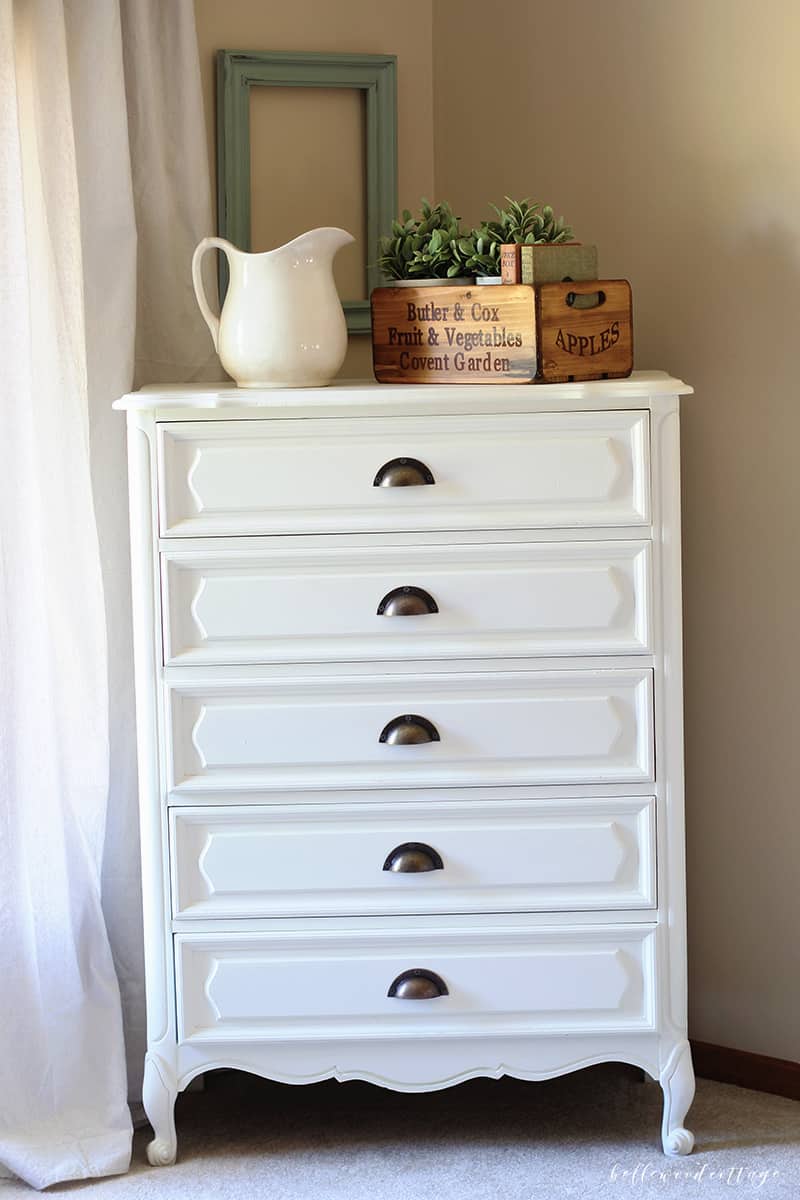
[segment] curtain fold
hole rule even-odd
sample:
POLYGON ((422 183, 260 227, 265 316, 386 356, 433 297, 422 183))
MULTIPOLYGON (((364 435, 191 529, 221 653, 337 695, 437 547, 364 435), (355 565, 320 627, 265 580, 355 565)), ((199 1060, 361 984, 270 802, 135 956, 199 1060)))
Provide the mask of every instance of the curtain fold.
POLYGON ((0 975, 3 981, 3 1020, 0 1050, 0 1162, 40 1189, 60 1180, 121 1172, 127 1168, 131 1142, 119 993, 101 907, 100 881, 109 769, 106 629, 100 561, 91 485, 80 212, 64 11, 60 0, 0 1, 0 211, 5 255, 0 273, 0 361, 4 365, 3 428, 0 443, 0 670, 0 787, 3 793, 0 856, 0 975))
POLYGON ((3 981, 3 1021, 0 1025, 0 1162, 34 1186, 125 1171, 131 1143, 120 996, 121 986, 133 1095, 139 1095, 144 1026, 129 586, 124 422, 109 405, 133 384, 137 354, 143 379, 221 378, 190 289, 190 249, 213 229, 193 5, 183 0, 0 0, 0 221, 5 249, 0 281, 0 394, 4 422, 0 442, 0 975, 3 981))
MULTIPOLYGON (((195 299, 191 277, 191 257, 199 240, 213 230, 211 194, 202 90, 193 0, 122 0, 121 6, 130 149, 138 238, 139 287, 137 308, 135 386, 154 383, 226 380, 195 299)), ((217 294, 213 257, 209 256, 204 278, 212 305, 217 294)))
MULTIPOLYGON (((195 299, 191 279, 191 257, 197 242, 214 230, 211 189, 193 0, 71 0, 70 8, 84 11, 84 28, 77 38, 88 67, 81 74, 87 119, 77 122, 79 147, 85 147, 87 159, 79 173, 86 259, 93 291, 87 298, 92 469, 106 598, 109 663, 111 780, 103 877, 103 902, 122 995, 130 1098, 140 1099, 145 1047, 145 1024, 131 624, 125 420, 109 406, 118 395, 146 383, 225 379, 195 299), (87 69, 102 53, 112 12, 119 31, 114 33, 114 101, 110 106, 99 103, 97 74, 87 69), (115 122, 119 86, 125 92, 123 119, 115 122), (118 347, 126 346, 125 369, 120 368, 118 347), (86 5, 101 11, 86 19, 86 5)), ((212 275, 205 279, 209 297, 217 296, 211 256, 206 256, 212 275)))

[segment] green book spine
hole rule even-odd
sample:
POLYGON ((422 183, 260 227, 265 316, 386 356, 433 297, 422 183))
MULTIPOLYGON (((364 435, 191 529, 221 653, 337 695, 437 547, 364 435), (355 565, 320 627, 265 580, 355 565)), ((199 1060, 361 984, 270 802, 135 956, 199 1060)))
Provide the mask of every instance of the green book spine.
POLYGON ((567 280, 584 281, 598 278, 598 258, 596 246, 579 244, 521 245, 520 250, 520 281, 524 284, 537 284, 563 281, 567 280))

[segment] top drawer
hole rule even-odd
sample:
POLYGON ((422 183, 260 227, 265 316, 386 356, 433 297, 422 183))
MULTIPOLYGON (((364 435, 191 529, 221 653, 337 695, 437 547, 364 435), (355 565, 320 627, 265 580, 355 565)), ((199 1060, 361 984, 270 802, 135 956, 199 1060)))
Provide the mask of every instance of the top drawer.
POLYGON ((287 533, 371 532, 517 528, 640 526, 649 522, 648 412, 644 411, 449 416, 208 421, 159 424, 158 446, 160 531, 163 537, 287 533), (387 468, 397 459, 419 461, 427 470, 428 483, 392 485, 391 481, 415 476, 407 462, 393 471, 387 468))

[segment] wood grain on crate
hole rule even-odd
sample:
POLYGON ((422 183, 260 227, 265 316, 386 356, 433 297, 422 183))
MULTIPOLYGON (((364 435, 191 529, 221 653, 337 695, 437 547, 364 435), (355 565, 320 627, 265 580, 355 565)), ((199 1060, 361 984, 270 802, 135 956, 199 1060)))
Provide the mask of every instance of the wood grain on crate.
POLYGON ((564 382, 628 377, 633 369, 632 305, 630 284, 625 280, 600 280, 588 282, 560 282, 544 284, 536 288, 536 321, 538 337, 538 379, 543 382, 564 382))
POLYGON ((534 295, 531 287, 513 286, 485 289, 472 285, 465 287, 378 288, 371 295, 374 374, 380 383, 480 383, 531 382, 536 374, 536 347, 534 295))

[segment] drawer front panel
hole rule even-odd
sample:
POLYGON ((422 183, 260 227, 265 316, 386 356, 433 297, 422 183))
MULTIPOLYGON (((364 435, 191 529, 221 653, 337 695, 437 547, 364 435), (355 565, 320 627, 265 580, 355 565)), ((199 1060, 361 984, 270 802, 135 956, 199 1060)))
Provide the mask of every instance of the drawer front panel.
POLYGON ((650 1029, 653 1025, 653 926, 540 929, 483 925, 471 926, 465 928, 357 931, 303 932, 252 934, 182 934, 175 937, 179 1032, 180 1041, 209 1041, 334 1038, 437 1037, 475 1034, 650 1029), (442 982, 447 992, 425 1000, 388 995, 393 983, 410 969, 431 972, 442 982))
POLYGON ((271 547, 248 550, 169 551, 162 556, 165 619, 164 654, 167 664, 209 664, 531 655, 646 653, 650 647, 650 545, 639 541, 444 546, 337 548, 287 551, 271 547), (418 589, 407 601, 421 611, 387 616, 393 593, 404 587, 418 589))
POLYGON ((453 417, 446 416, 170 423, 159 425, 160 527, 163 536, 190 536, 316 532, 643 525, 649 521, 648 413, 630 411, 589 413, 496 415, 453 417), (382 467, 400 458, 421 461, 435 481, 415 486, 374 486, 382 467))
POLYGON ((307 805, 303 807, 172 809, 171 828, 174 915, 179 918, 242 918, 268 916, 389 914, 485 911, 528 911, 645 908, 654 906, 655 801, 651 798, 551 802, 505 801, 418 805, 340 805, 334 810, 307 805), (405 866, 431 868, 406 871, 405 866))
POLYGON ((169 786, 177 791, 300 788, 448 786, 466 784, 532 784, 641 782, 653 779, 652 671, 638 670, 478 673, 443 675, 265 681, 253 678, 230 683, 175 684, 171 689, 172 738, 169 786), (416 744, 397 744, 406 737, 433 738, 416 744))

